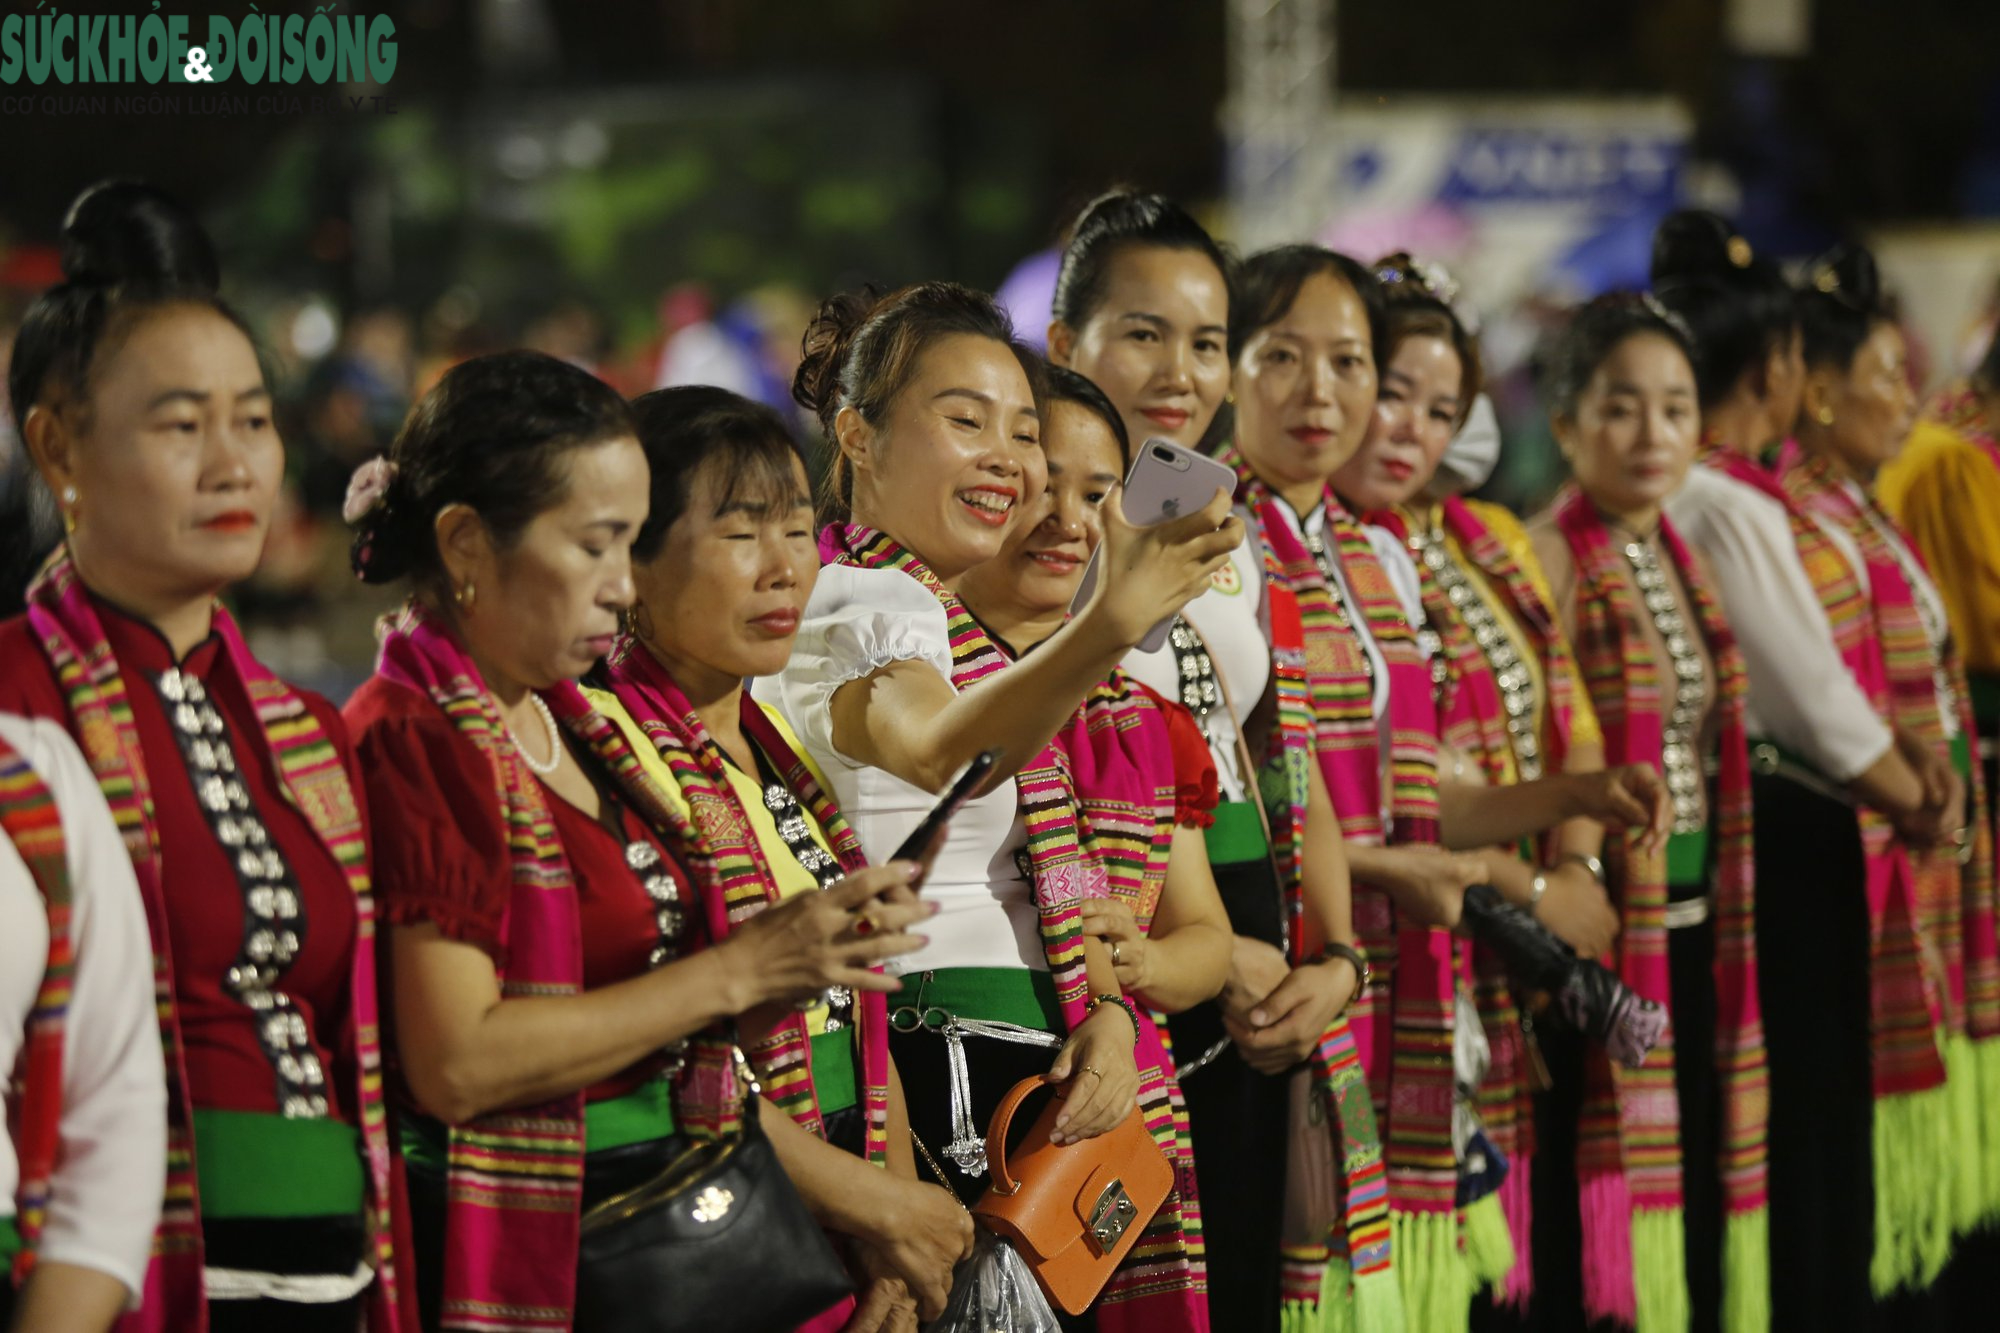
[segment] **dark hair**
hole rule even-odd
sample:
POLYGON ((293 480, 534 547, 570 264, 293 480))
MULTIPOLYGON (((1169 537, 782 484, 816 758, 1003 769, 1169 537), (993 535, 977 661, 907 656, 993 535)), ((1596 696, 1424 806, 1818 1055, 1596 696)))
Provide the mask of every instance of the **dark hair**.
POLYGON ((1668 339, 1694 367, 1693 347, 1684 323, 1649 293, 1621 291, 1603 294, 1578 309, 1552 341, 1541 361, 1541 390, 1553 418, 1572 418, 1585 390, 1603 362, 1629 338, 1647 333, 1668 339))
POLYGON ((1442 279, 1406 252, 1397 252, 1380 258, 1374 267, 1384 300, 1383 338, 1376 345, 1378 372, 1385 368, 1399 342, 1412 337, 1433 337, 1450 343, 1461 362, 1461 381, 1455 425, 1463 426, 1483 384, 1483 368, 1478 343, 1451 303, 1451 293, 1442 279))
POLYGON ((1873 255, 1860 246, 1840 246, 1820 256, 1808 267, 1796 303, 1807 366, 1847 370, 1878 324, 1890 318, 1873 255))
POLYGON ((447 506, 463 503, 477 512, 500 547, 509 547, 536 516, 561 503, 567 490, 565 458, 572 449, 637 434, 630 408, 616 392, 588 372, 557 358, 531 351, 511 351, 473 358, 454 367, 415 405, 389 450, 392 477, 380 500, 360 519, 350 558, 356 573, 367 583, 384 583, 407 577, 438 592, 443 570, 434 532, 435 517, 447 506))
POLYGON ((1104 392, 1091 380, 1070 368, 1052 365, 1047 368, 1046 398, 1049 403, 1064 402, 1086 409, 1098 416, 1112 433, 1125 467, 1131 464, 1132 444, 1129 432, 1120 414, 1104 392))
POLYGON ((964 334, 989 338, 1007 345, 1020 364, 1038 401, 1041 397, 1047 368, 1039 356, 1016 339, 1011 321, 990 296, 955 283, 935 281, 906 286, 881 297, 872 289, 837 295, 824 301, 802 337, 801 360, 793 381, 793 398, 817 417, 833 450, 821 499, 821 518, 835 521, 848 516, 853 481, 834 438, 833 422, 842 407, 852 406, 871 427, 883 424, 894 401, 915 374, 922 354, 943 338, 964 334))
POLYGON ((1307 279, 1327 274, 1345 281, 1362 301, 1370 329, 1372 354, 1379 367, 1385 336, 1383 292, 1373 272, 1349 256, 1309 244, 1287 244, 1264 250, 1243 261, 1237 269, 1229 330, 1229 351, 1233 363, 1252 336, 1289 313, 1307 279))
POLYGON ((1996 325, 1981 361, 1973 372, 1971 378, 1976 387, 1988 393, 2000 391, 2000 325, 1996 325))
POLYGON ((172 305, 198 305, 220 313, 255 343, 245 322, 219 298, 220 272, 214 247, 195 218, 167 193, 136 181, 107 181, 86 189, 72 204, 61 228, 61 260, 65 280, 39 297, 28 310, 17 335, 8 372, 8 392, 18 422, 36 405, 86 405, 94 363, 107 341, 116 341, 143 313, 172 305))
POLYGON ((1799 324, 1791 287, 1776 263, 1757 254, 1727 220, 1711 212, 1684 209, 1665 218, 1655 234, 1650 274, 1658 299, 1687 323, 1691 334, 1698 391, 1704 409, 1724 400, 1748 372, 1789 341, 1799 324))
POLYGON ((721 468, 718 506, 725 509, 747 490, 788 501, 794 493, 794 459, 803 462, 802 452, 777 411, 720 387, 697 385, 656 390, 634 399, 631 406, 650 472, 650 508, 631 550, 635 560, 650 561, 660 553, 670 529, 686 511, 695 477, 712 460, 721 468))
POLYGON ((1148 247, 1201 253, 1214 264, 1228 292, 1233 276, 1233 263, 1225 250, 1179 205, 1162 195, 1120 189, 1105 193, 1088 203, 1071 226, 1063 251, 1052 298, 1051 317, 1079 330, 1102 304, 1113 259, 1127 248, 1148 247))

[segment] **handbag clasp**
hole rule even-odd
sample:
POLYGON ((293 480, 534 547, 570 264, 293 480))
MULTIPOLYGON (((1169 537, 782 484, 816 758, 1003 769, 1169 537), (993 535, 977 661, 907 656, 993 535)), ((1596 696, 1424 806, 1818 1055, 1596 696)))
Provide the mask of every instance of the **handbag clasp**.
POLYGON ((1104 1188, 1092 1209, 1086 1236, 1094 1251, 1101 1257, 1114 1249, 1136 1216, 1136 1207, 1124 1188, 1122 1180, 1114 1179, 1104 1188))

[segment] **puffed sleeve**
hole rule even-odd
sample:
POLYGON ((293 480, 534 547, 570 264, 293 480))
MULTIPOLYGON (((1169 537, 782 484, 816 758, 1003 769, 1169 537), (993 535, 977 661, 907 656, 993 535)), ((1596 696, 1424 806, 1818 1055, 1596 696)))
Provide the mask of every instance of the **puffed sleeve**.
POLYGON ((790 658, 782 673, 753 682, 753 694, 760 702, 774 705, 814 757, 859 766, 835 748, 832 738, 831 700, 838 688, 899 661, 926 661, 948 681, 953 669, 944 606, 915 580, 893 569, 870 570, 838 565, 823 569, 807 606, 790 658))
POLYGON ((39 1253, 44 1261, 64 1262, 104 1272, 126 1285, 130 1305, 137 1306, 162 1199, 166 1148, 166 1083, 154 1003, 152 953, 146 916, 129 857, 86 761, 57 723, 31 723, 20 750, 49 786, 59 808, 72 893, 73 982, 64 1029, 60 1146, 39 1253))
POLYGON ((1884 505, 1910 535, 1936 581, 1967 666, 1975 672, 2000 673, 2000 537, 2000 469, 1982 447, 1965 440, 1940 422, 1921 423, 1901 457, 1883 470, 1878 489, 1884 505))
POLYGON ((373 834, 374 881, 383 920, 393 924, 432 923, 449 937, 474 944, 503 962, 503 926, 512 896, 512 865, 495 777, 486 759, 427 698, 413 690, 378 679, 367 683, 345 709, 366 794, 373 834))

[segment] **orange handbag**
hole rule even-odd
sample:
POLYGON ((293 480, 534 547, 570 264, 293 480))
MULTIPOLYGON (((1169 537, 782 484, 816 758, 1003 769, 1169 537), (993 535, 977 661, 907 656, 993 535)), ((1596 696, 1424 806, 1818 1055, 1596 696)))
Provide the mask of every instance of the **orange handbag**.
POLYGON ((1062 1100, 1053 1096, 1010 1162, 1006 1145, 1009 1128, 1019 1106, 1031 1093, 1052 1086, 1033 1076, 1015 1085, 1002 1099, 990 1123, 986 1143, 992 1185, 971 1211, 1014 1245, 1050 1301, 1071 1315, 1081 1314, 1093 1302, 1173 1189, 1175 1170, 1150 1135, 1138 1107, 1108 1133, 1080 1142, 1058 1145, 1049 1140, 1062 1100))

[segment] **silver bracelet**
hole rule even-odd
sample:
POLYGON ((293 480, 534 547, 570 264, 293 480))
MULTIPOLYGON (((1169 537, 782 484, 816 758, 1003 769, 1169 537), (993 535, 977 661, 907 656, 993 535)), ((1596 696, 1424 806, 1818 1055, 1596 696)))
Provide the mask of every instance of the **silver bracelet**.
POLYGON ((1556 866, 1572 862, 1580 864, 1586 868, 1601 887, 1606 884, 1604 864, 1597 856, 1578 852, 1568 852, 1557 857, 1556 866))

